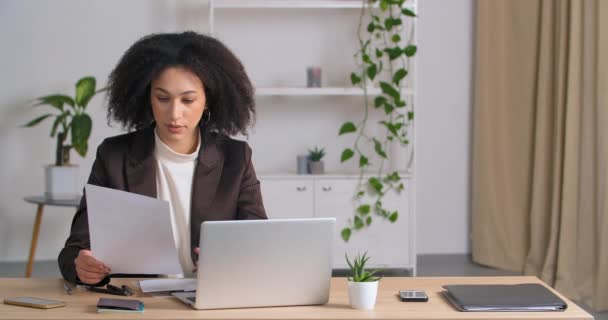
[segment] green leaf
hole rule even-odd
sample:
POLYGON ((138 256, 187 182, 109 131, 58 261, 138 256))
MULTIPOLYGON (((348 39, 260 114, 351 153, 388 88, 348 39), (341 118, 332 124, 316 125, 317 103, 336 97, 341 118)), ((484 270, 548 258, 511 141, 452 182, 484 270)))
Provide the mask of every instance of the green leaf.
POLYGON ((362 219, 358 216, 355 216, 354 219, 355 230, 359 230, 364 227, 364 223, 362 219))
POLYGON ((401 38, 399 34, 394 34, 391 38, 391 40, 395 43, 397 43, 401 41, 401 38))
POLYGON ((374 144, 374 148, 376 153, 383 158, 387 159, 387 156, 385 152, 382 148, 381 142, 374 138, 373 140, 374 144))
POLYGON ((343 162, 351 158, 355 155, 355 153, 352 149, 348 148, 347 148, 342 151, 342 155, 340 158, 340 162, 343 162))
POLYGON ((394 100, 400 100, 400 93, 390 84, 386 82, 382 81, 381 80, 380 85, 382 92, 392 97, 393 97, 394 100))
POLYGON ((66 104, 71 105, 69 106, 74 106, 74 102, 71 97, 70 97, 66 95, 47 95, 49 96, 45 96, 37 98, 38 100, 37 106, 42 105, 50 105, 55 108, 61 111, 63 111, 63 105, 66 104))
POLYGON ((64 113, 60 115, 56 117, 56 118, 53 125, 50 136, 53 137, 55 136, 57 128, 67 116, 68 114, 66 113, 64 113))
POLYGON ((366 219, 366 224, 367 226, 371 225, 372 221, 372 217, 370 216, 369 215, 366 219))
POLYGON ((385 103, 387 102, 387 101, 386 97, 382 96, 377 96, 374 100, 374 104, 375 108, 379 108, 381 106, 385 103))
POLYGON ((376 56, 377 58, 381 58, 383 54, 383 52, 377 48, 376 49, 376 56))
POLYGON ((369 162, 368 158, 363 155, 361 155, 360 158, 359 163, 359 167, 362 168, 365 166, 366 166, 370 163, 369 162))
MULTIPOLYGON (((369 185, 378 193, 381 193, 383 186, 381 182, 380 182, 378 178, 373 177, 368 180, 369 185)), ((377 202, 376 205, 377 207, 377 202)))
POLYGON ((370 33, 372 33, 374 31, 375 25, 373 22, 370 22, 367 27, 367 31, 370 33))
POLYGON ((386 11, 388 9, 389 5, 388 1, 386 0, 380 0, 380 7, 382 11, 386 11))
POLYGON ((357 208, 357 212, 362 215, 364 215, 369 214, 371 209, 370 205, 362 205, 357 208))
POLYGON ((395 104, 397 108, 401 108, 406 106, 406 102, 402 100, 399 100, 398 102, 397 100, 395 104))
POLYGON ((350 228, 344 228, 341 232, 341 236, 344 241, 347 242, 350 238, 352 232, 350 228))
POLYGON ((92 77, 84 77, 77 82, 76 87, 76 94, 75 101, 78 106, 85 108, 92 97, 94 96, 95 92, 96 80, 92 77))
POLYGON ((357 83, 361 82, 361 78, 356 74, 354 72, 352 73, 351 74, 351 83, 354 85, 359 84, 357 83))
POLYGON ((367 63, 368 64, 373 64, 373 62, 372 62, 370 57, 368 56, 370 55, 364 54, 362 58, 363 62, 367 63))
POLYGON ((415 45, 408 45, 407 47, 403 49, 403 51, 406 55, 407 57, 411 57, 415 55, 417 51, 417 46, 415 45))
POLYGON ((363 197, 365 193, 364 191, 359 191, 356 196, 359 198, 363 197))
POLYGON ((24 127, 32 127, 38 124, 49 117, 53 116, 53 114, 45 114, 34 119, 24 125, 21 126, 24 127))
POLYGON ((414 12, 407 8, 402 8, 402 13, 407 16, 412 17, 417 17, 417 16, 414 12))
POLYGON ((77 114, 72 118, 71 129, 72 145, 77 152, 83 157, 86 155, 88 147, 88 139, 90 135, 92 127, 92 121, 88 114, 77 114))
POLYGON ((398 212, 396 211, 392 213, 389 217, 389 221, 392 223, 394 223, 398 218, 398 212))
POLYGON ((398 70, 397 70, 394 75, 393 78, 393 83, 398 86, 401 80, 407 76, 408 72, 408 71, 403 68, 402 68, 398 70))
POLYGON ((394 60, 398 58, 403 52, 401 48, 397 46, 398 47, 389 48, 385 48, 384 51, 389 55, 389 59, 392 60, 394 60))
POLYGON ((372 80, 374 79, 377 73, 377 68, 376 64, 371 64, 367 69, 367 73, 368 77, 372 80))
POLYGON ((340 135, 346 134, 349 133, 356 132, 356 126, 351 122, 345 122, 340 129, 339 134, 340 135))
POLYGON ((394 106, 390 104, 389 105, 388 103, 384 105, 384 109, 386 114, 388 115, 389 114, 394 110, 394 106))
POLYGON ((410 121, 414 119, 414 113, 415 112, 412 111, 408 112, 408 120, 410 120, 410 121))

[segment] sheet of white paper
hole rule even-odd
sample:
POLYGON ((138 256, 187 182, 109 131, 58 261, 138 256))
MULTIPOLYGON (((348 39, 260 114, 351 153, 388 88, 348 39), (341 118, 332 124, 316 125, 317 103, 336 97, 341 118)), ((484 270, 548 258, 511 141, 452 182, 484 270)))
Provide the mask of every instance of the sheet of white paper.
POLYGON ((166 291, 195 291, 197 287, 197 279, 187 278, 182 279, 162 279, 140 280, 139 285, 143 293, 157 292, 166 291))
POLYGON ((137 194, 88 184, 85 186, 91 249, 93 256, 111 268, 112 273, 141 274, 177 274, 182 273, 173 236, 169 205, 168 202, 137 194))

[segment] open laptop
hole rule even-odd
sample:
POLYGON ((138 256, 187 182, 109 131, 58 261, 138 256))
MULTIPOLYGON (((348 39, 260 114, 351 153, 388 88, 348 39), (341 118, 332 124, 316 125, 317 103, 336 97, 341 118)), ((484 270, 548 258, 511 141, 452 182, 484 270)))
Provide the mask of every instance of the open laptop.
POLYGON ((312 218, 308 219, 218 221, 202 223, 201 230, 196 292, 175 292, 174 296, 197 309, 209 309, 326 304, 329 298, 335 225, 335 218, 312 218))

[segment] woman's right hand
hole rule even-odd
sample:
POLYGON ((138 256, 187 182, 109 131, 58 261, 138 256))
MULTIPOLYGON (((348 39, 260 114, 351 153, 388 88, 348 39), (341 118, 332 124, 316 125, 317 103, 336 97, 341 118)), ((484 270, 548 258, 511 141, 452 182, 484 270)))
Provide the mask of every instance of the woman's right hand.
POLYGON ((79 252, 78 257, 74 260, 77 274, 80 281, 86 284, 94 284, 98 283, 102 280, 109 274, 111 270, 100 261, 95 258, 92 254, 90 250, 82 249, 79 252))

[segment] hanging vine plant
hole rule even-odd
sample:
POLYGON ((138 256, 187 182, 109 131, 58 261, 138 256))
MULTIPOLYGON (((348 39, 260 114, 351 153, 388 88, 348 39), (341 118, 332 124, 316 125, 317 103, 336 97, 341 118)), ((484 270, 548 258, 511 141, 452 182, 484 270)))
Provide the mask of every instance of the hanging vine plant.
POLYGON ((339 135, 355 134, 353 147, 344 149, 341 154, 341 162, 358 161, 359 173, 359 181, 355 191, 356 204, 353 216, 342 230, 341 235, 344 241, 348 241, 354 232, 371 225, 375 218, 384 219, 394 223, 399 218, 399 212, 385 207, 382 201, 384 196, 390 192, 400 193, 405 189, 398 171, 385 172, 385 163, 390 157, 390 145, 396 143, 405 148, 410 144, 408 131, 413 126, 414 114, 412 102, 406 102, 404 84, 408 75, 410 58, 416 54, 417 47, 413 42, 414 29, 405 30, 405 20, 416 18, 416 14, 406 6, 406 0, 363 0, 357 33, 359 46, 355 56, 357 68, 350 76, 351 84, 363 89, 363 118, 358 122, 344 122, 339 131, 339 135), (378 122, 382 129, 378 134, 370 134, 370 115, 372 108, 380 110, 381 118, 378 122), (376 82, 382 92, 371 101, 368 90, 376 82), (375 162, 378 166, 373 175, 368 177, 368 171, 375 162))

